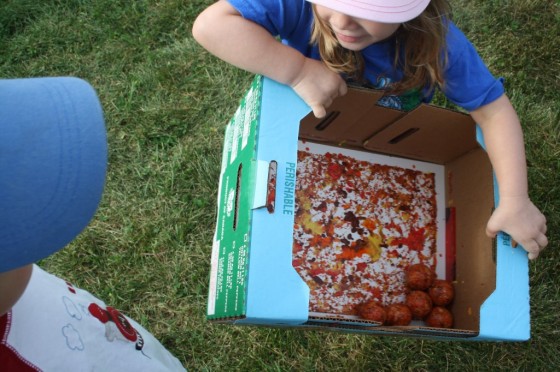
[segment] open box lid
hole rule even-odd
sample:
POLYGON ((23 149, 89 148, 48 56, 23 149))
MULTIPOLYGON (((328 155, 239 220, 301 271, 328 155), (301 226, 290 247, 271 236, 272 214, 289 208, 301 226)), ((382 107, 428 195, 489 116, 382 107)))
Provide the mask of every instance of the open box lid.
MULTIPOLYGON (((261 81, 261 99, 254 162, 266 164, 275 161, 278 165, 275 213, 269 213, 266 208, 256 208, 252 210, 246 296, 246 316, 237 323, 276 325, 287 324, 293 325, 306 323, 308 315, 309 290, 292 266, 292 251, 286 247, 292 247, 293 221, 294 185, 290 177, 290 171, 297 163, 297 140, 301 130, 311 139, 320 142, 328 139, 329 124, 319 128, 313 118, 307 123, 301 119, 309 116, 310 108, 289 88, 266 78, 258 77, 261 81)), ((492 339, 523 340, 529 338, 528 283, 527 256, 522 249, 512 249, 506 236, 501 234, 496 241, 497 251, 496 289, 483 304, 480 311, 480 339, 492 339)), ((406 118, 406 113, 376 106, 375 103, 382 93, 354 88, 350 88, 348 95, 335 101, 329 111, 328 117, 342 117, 355 115, 354 125, 344 129, 345 138, 341 142, 349 147, 358 147, 362 143, 370 150, 378 151, 382 148, 406 144, 406 136, 398 140, 402 133, 398 127, 391 128, 390 124, 400 120, 404 124, 414 116, 406 118), (364 121, 371 115, 388 118, 381 125, 372 127, 364 121), (382 136, 374 138, 377 133, 382 136)), ((469 116, 428 105, 422 105, 413 112, 423 116, 445 116, 451 113, 462 117, 458 124, 462 133, 456 136, 457 140, 442 157, 435 159, 433 153, 426 153, 422 156, 435 162, 445 163, 457 157, 459 153, 478 146, 475 126, 469 116)), ((433 134, 435 143, 438 144, 436 135, 441 136, 441 132, 433 134)), ((479 143, 482 136, 478 133, 479 143)))
POLYGON ((348 147, 352 147, 388 155, 395 155, 440 164, 445 164, 462 155, 479 147, 475 136, 476 126, 469 115, 430 105, 422 104, 409 113, 380 106, 375 103, 384 95, 381 91, 355 87, 350 87, 348 94, 335 100, 331 106, 325 118, 319 119, 309 114, 304 117, 301 123, 300 137, 309 140, 348 147))

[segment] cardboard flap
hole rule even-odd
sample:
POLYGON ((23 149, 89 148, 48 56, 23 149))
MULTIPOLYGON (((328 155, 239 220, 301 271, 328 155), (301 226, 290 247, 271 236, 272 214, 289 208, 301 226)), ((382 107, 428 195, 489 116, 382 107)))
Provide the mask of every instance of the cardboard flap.
POLYGON ((397 155, 440 164, 444 164, 478 147, 476 140, 476 125, 469 115, 433 106, 423 104, 407 114, 367 140, 364 145, 366 149, 391 155, 397 155))
POLYGON ((305 139, 336 144, 347 143, 354 146, 361 146, 364 140, 368 138, 405 114, 404 112, 383 107, 377 105, 377 101, 384 95, 382 91, 361 88, 349 87, 348 92, 345 96, 337 98, 329 108, 326 116, 319 120, 311 113, 301 120, 300 138, 305 139))
POLYGON ((521 246, 515 248, 511 247, 511 239, 507 234, 499 233, 496 241, 497 245, 496 256, 497 265, 496 274, 496 289, 483 304, 480 311, 480 339, 494 339, 498 337, 503 340, 518 341, 527 341, 530 337, 530 324, 529 277, 528 256, 521 246), (502 316, 496 317, 496 313, 500 313, 502 316), (503 313, 502 309, 509 310, 503 313))
POLYGON ((261 99, 260 80, 256 80, 242 100, 234 116, 227 125, 226 130, 219 187, 218 206, 218 214, 214 242, 212 250, 212 262, 208 306, 208 319, 220 319, 243 317, 246 309, 246 268, 248 260, 248 251, 247 247, 252 215, 251 208, 254 202, 255 182, 257 164, 255 160, 257 125, 261 99))
POLYGON ((456 238, 456 277, 455 288, 456 294, 452 309, 455 319, 455 327, 464 330, 478 330, 480 319, 479 309, 482 304, 496 288, 496 265, 492 257, 493 249, 493 240, 485 235, 486 224, 492 212, 494 204, 493 197, 493 185, 492 168, 486 152, 480 147, 475 151, 471 151, 466 155, 446 165, 447 173, 448 206, 456 208, 456 222, 458 227, 456 238))
MULTIPOLYGON (((257 78, 261 83, 261 93, 260 120, 268 125, 261 125, 257 132, 258 143, 256 156, 260 164, 277 164, 275 196, 275 209, 272 214, 268 208, 253 209, 250 230, 243 245, 248 249, 248 266, 246 318, 237 321, 238 324, 259 324, 290 325, 301 324, 308 320, 309 289, 292 266, 292 254, 294 214, 294 195, 297 155, 297 139, 299 119, 309 113, 309 108, 289 87, 267 79, 257 78)), ((265 165, 263 175, 269 169, 265 165)))

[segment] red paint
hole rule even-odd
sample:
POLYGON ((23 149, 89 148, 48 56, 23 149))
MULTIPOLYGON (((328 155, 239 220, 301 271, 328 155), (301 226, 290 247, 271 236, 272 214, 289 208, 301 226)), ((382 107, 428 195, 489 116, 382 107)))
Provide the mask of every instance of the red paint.
POLYGON ((399 238, 394 240, 394 244, 407 246, 409 249, 414 250, 420 252, 424 247, 426 237, 425 236, 425 228, 421 228, 417 229, 412 229, 407 237, 399 238))
POLYGON ((342 168, 339 164, 335 163, 330 163, 328 166, 327 172, 329 175, 333 180, 337 180, 341 177, 342 173, 342 168))
POLYGON ((451 207, 447 209, 446 228, 446 250, 445 248, 446 256, 446 279, 451 281, 455 280, 456 271, 456 262, 455 264, 456 256, 456 211, 455 207, 451 207))

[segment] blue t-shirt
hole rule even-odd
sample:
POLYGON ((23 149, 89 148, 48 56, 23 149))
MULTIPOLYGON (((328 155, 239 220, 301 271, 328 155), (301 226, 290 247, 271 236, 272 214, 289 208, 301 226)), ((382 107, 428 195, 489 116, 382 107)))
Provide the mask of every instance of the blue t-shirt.
MULTIPOLYGON (((453 23, 449 21, 449 28, 447 36, 448 62, 445 72, 445 82, 444 93, 449 100, 468 111, 474 110, 499 98, 504 92, 503 83, 491 74, 473 46, 464 35, 453 23)), ((310 44, 311 30, 313 15, 310 3, 304 0, 227 0, 246 19, 250 20, 262 26, 275 36, 279 36, 283 43, 296 49, 306 56, 315 59, 320 59, 318 47, 310 44)), ((402 71, 394 69, 393 64, 396 43, 393 36, 383 41, 371 45, 361 51, 365 61, 365 77, 370 84, 376 88, 384 89, 390 82, 402 80, 402 71)), ((399 97, 384 97, 383 105, 400 108, 401 103, 399 97)), ((431 101, 432 96, 424 97, 425 102, 431 101)))

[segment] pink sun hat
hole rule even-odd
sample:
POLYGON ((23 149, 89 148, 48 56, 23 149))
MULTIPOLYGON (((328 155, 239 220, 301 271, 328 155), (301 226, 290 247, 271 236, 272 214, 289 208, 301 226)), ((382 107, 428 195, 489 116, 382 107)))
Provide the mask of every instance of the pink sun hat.
POLYGON ((323 6, 347 15, 358 18, 383 23, 401 23, 409 21, 420 15, 426 8, 431 0, 306 0, 312 3, 323 6))

